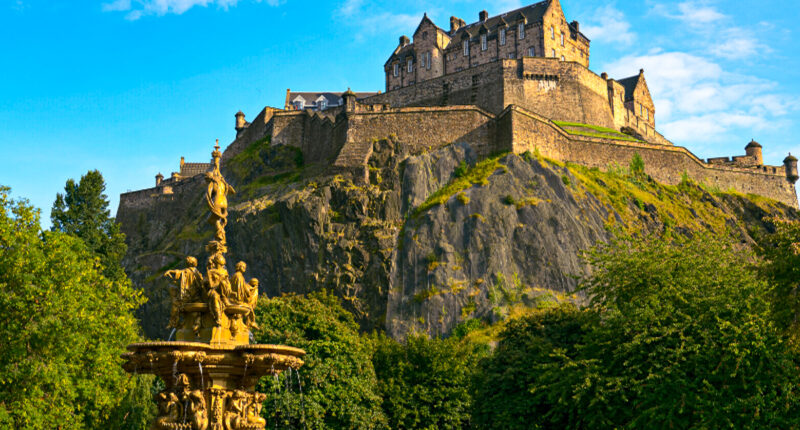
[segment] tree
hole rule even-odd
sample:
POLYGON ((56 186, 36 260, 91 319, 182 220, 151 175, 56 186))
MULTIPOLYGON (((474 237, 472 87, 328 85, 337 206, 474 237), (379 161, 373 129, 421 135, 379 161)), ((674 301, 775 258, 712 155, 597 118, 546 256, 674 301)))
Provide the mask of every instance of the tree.
POLYGON ((84 241, 89 249, 100 257, 104 275, 110 279, 121 280, 126 277, 120 263, 127 250, 124 234, 120 230, 119 226, 111 216, 108 207, 109 203, 105 193, 105 182, 100 172, 95 169, 82 176, 77 185, 72 178, 67 181, 64 194, 58 193, 51 212, 52 230, 73 235, 84 241))
POLYGON ((108 421, 122 408, 139 406, 121 403, 136 382, 124 373, 119 356, 130 342, 138 340, 138 325, 131 312, 144 301, 126 279, 110 279, 104 276, 99 259, 81 239, 59 232, 41 232, 39 225, 39 212, 23 201, 10 201, 8 188, 0 187, 0 314, 4 320, 0 327, 0 427, 10 428, 52 429, 107 428, 121 423, 108 421))
POLYGON ((590 306, 584 310, 555 308, 513 324, 504 332, 496 353, 487 364, 486 381, 500 381, 501 394, 476 399, 476 405, 485 402, 478 414, 480 424, 508 428, 665 428, 790 428, 798 421, 798 359, 771 318, 768 285, 753 268, 753 253, 725 239, 698 233, 692 238, 621 237, 590 252, 587 257, 594 270, 581 286, 591 299, 590 306), (506 412, 507 405, 514 405, 513 392, 524 393, 531 407, 544 412, 525 427, 515 418, 514 411, 506 412))
POLYGON ((373 360, 383 401, 383 408, 389 420, 390 429, 460 429, 469 427, 472 404, 470 389, 480 359, 488 353, 488 347, 451 337, 447 339, 431 339, 421 334, 411 334, 402 344, 383 335, 375 336, 375 351, 373 360))
POLYGON ((297 372, 284 372, 279 379, 264 378, 257 388, 267 395, 263 410, 268 423, 277 423, 282 428, 337 429, 382 429, 387 428, 377 388, 377 382, 371 360, 371 346, 368 340, 360 335, 352 314, 345 310, 336 297, 324 290, 303 296, 292 294, 274 298, 262 298, 256 310, 257 322, 261 328, 253 334, 259 343, 282 344, 303 348, 307 353, 304 366, 297 372))
POLYGON ((795 338, 799 337, 800 319, 800 221, 773 218, 769 220, 774 225, 774 231, 760 238, 758 252, 764 259, 761 269, 764 277, 770 281, 773 314, 777 324, 795 338))

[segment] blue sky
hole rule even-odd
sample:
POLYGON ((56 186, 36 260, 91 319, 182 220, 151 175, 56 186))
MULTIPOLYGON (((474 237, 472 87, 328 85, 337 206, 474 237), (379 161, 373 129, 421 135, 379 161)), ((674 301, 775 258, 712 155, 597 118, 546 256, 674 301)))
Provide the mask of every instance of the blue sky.
MULTIPOLYGON (((234 138, 234 113, 241 108, 250 120, 266 105, 282 107, 286 90, 371 91, 384 89, 382 66, 401 34, 412 34, 424 11, 440 26, 448 28, 450 14, 472 22, 484 7, 493 15, 528 3, 513 0, 479 1, 414 0, 402 2, 378 0, 305 1, 289 0, 0 0, 0 141, 6 160, 0 173, 0 184, 11 186, 15 197, 25 197, 43 210, 43 224, 49 227, 49 212, 56 193, 62 191, 65 181, 97 168, 105 175, 114 213, 120 193, 152 186, 155 174, 177 171, 180 155, 191 161, 207 161, 216 137, 225 145, 234 138)), ((727 1, 640 1, 562 0, 568 20, 577 19, 591 41, 591 70, 618 78, 634 75, 643 67, 656 104, 657 128, 670 139, 703 157, 742 154, 744 145, 753 137, 764 145, 765 163, 780 164, 787 152, 800 153, 800 50, 797 45, 800 4, 795 0, 727 1)))

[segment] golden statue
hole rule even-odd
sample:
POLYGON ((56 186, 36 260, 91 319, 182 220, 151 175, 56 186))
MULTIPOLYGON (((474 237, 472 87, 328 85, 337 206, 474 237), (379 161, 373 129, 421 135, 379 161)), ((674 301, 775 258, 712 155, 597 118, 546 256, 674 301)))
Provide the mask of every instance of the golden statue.
POLYGON ((159 375, 167 388, 156 395, 159 415, 152 424, 151 430, 265 430, 266 422, 260 415, 266 395, 254 392, 257 381, 264 375, 276 375, 290 368, 298 369, 303 363, 304 350, 276 345, 252 345, 250 329, 257 329, 254 310, 258 297, 258 280, 252 279, 248 284, 245 280, 246 263, 239 262, 233 275, 229 276, 225 256, 227 249, 224 229, 227 224, 227 195, 235 192, 220 173, 220 154, 218 142, 213 153, 213 170, 205 175, 209 185, 205 197, 211 213, 208 219, 215 229, 215 236, 206 247, 208 257, 205 274, 200 272, 196 257, 186 257, 186 268, 168 271, 163 275, 171 281, 170 293, 172 300, 170 327, 175 328, 175 342, 163 341, 136 343, 128 346, 130 352, 123 354, 125 370, 132 373, 149 373, 159 375))
POLYGON ((226 244, 226 240, 224 228, 227 224, 228 208, 227 194, 235 194, 235 190, 223 177, 220 170, 220 159, 222 154, 219 150, 218 139, 212 154, 214 162, 214 167, 212 171, 205 174, 205 178, 208 183, 206 195, 206 201, 211 213, 208 218, 208 222, 215 227, 215 239, 222 245, 226 244))
POLYGON ((172 299, 171 314, 168 328, 177 328, 179 321, 179 315, 182 310, 185 303, 189 303, 201 300, 203 289, 203 277, 197 268, 197 262, 196 258, 190 256, 186 258, 186 268, 182 270, 169 270, 164 274, 174 285, 170 290, 170 295, 172 299))

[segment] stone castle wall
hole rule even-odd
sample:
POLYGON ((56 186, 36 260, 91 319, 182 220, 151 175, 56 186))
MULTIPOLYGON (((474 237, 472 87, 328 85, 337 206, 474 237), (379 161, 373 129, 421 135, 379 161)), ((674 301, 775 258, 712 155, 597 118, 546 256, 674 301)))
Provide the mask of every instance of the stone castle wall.
POLYGON ((767 197, 798 208, 795 186, 788 181, 783 166, 764 166, 760 168, 751 168, 706 164, 684 147, 668 146, 646 143, 625 142, 567 135, 544 117, 516 106, 510 106, 498 119, 498 126, 505 129, 497 135, 511 136, 511 140, 506 142, 505 149, 518 153, 536 151, 546 157, 593 167, 604 168, 614 164, 627 166, 634 154, 639 153, 645 164, 646 173, 663 184, 674 185, 680 182, 684 173, 694 180, 724 190, 732 189, 742 193, 751 193, 767 197))

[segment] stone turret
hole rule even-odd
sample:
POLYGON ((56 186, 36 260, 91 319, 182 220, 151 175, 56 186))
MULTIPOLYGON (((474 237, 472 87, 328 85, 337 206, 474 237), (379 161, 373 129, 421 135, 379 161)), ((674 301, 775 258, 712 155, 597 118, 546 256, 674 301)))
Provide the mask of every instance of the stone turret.
POLYGON ((786 172, 787 180, 793 184, 797 181, 800 176, 798 176, 798 159, 790 154, 784 159, 784 164, 786 172))
POLYGON ((762 146, 757 141, 751 140, 745 148, 746 155, 755 159, 755 163, 759 166, 763 165, 762 146))
POLYGON ((356 95, 349 87, 346 92, 342 94, 343 104, 346 112, 355 112, 356 102, 356 95))
POLYGON ((245 114, 240 110, 235 115, 236 120, 235 125, 235 129, 237 133, 237 138, 241 132, 247 127, 247 123, 245 118, 245 114))
POLYGON ((160 186, 164 178, 164 177, 160 172, 155 176, 156 186, 156 187, 160 186))

